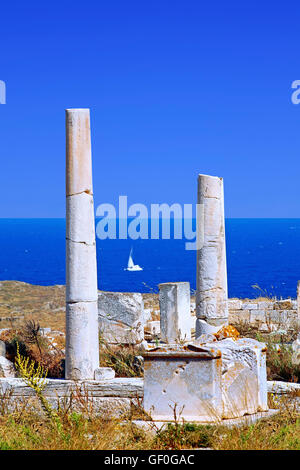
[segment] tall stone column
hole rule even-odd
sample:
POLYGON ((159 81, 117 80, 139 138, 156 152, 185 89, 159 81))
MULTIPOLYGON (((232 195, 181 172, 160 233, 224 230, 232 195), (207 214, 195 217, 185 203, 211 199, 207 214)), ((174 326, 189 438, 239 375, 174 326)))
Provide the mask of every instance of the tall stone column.
POLYGON ((92 180, 91 144, 90 133, 90 114, 89 109, 67 109, 66 114, 66 374, 66 379, 80 380, 89 379, 94 379, 94 374, 99 365, 98 316, 97 299, 98 295, 94 211, 92 180))
POLYGON ((206 175, 198 175, 198 203, 201 207, 203 216, 197 220, 197 233, 199 240, 203 240, 203 244, 201 248, 197 250, 197 281, 196 304, 196 338, 207 331, 203 331, 203 320, 214 327, 228 323, 227 286, 226 252, 225 241, 224 204, 223 182, 222 178, 206 175))

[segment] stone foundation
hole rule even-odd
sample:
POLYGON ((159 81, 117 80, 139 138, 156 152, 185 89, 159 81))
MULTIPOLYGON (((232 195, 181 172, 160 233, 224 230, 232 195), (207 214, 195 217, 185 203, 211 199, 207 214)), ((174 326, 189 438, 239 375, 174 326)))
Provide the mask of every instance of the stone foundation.
MULTIPOLYGON (((107 419, 114 417, 125 417, 129 415, 131 411, 132 405, 136 405, 143 396, 143 379, 139 378, 114 378, 116 379, 98 381, 94 380, 88 381, 79 381, 52 379, 46 379, 46 385, 43 394, 54 409, 60 408, 70 408, 75 411, 83 413, 93 413, 98 414, 107 419)), ((19 405, 25 406, 31 410, 40 413, 42 412, 39 401, 36 397, 35 393, 22 379, 16 378, 0 378, 0 396, 2 400, 2 406, 6 403, 9 410, 19 405)))
POLYGON ((229 321, 230 324, 236 324, 245 322, 257 327, 262 331, 268 332, 280 329, 285 330, 290 329, 294 329, 295 325, 300 322, 297 309, 297 300, 288 299, 280 300, 267 299, 263 300, 256 299, 252 300, 244 299, 228 299, 229 321))
MULTIPOLYGON (((115 379, 104 381, 86 381, 76 382, 69 380, 47 379, 44 395, 52 406, 57 409, 58 405, 62 408, 71 406, 72 410, 83 413, 94 413, 108 419, 113 417, 122 418, 126 418, 131 414, 132 408, 142 403, 144 392, 144 379, 140 378, 115 378, 115 379)), ((18 378, 0 378, 0 395, 2 407, 6 404, 8 409, 12 410, 17 406, 26 408, 39 413, 43 413, 39 402, 33 390, 25 384, 23 380, 18 378)), ((300 384, 286 384, 283 382, 268 382, 268 393, 284 394, 300 388, 300 384)), ((259 418, 270 416, 268 412, 261 412, 254 415, 248 415, 247 418, 252 419, 259 415, 259 418)), ((236 420, 228 419, 221 419, 222 424, 227 425, 234 424, 236 420)), ((147 423, 145 420, 140 423, 147 423)), ((203 420, 199 422, 207 423, 203 420)))

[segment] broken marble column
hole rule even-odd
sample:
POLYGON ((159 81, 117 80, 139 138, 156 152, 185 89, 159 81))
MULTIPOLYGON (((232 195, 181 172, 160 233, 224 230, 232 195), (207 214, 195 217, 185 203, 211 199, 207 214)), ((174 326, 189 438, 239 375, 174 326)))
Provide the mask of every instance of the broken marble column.
POLYGON ((66 375, 66 379, 80 380, 89 379, 94 379, 95 370, 99 367, 98 312, 97 302, 98 298, 94 211, 92 180, 91 144, 90 135, 90 114, 89 109, 67 109, 66 114, 66 375))
POLYGON ((197 236, 199 240, 203 240, 202 246, 197 250, 197 281, 196 304, 196 337, 206 333, 203 328, 203 320, 208 324, 217 327, 228 323, 228 307, 226 255, 225 238, 223 179, 221 178, 207 175, 198 175, 198 203, 201 207, 203 216, 197 219, 197 236))
POLYGON ((168 343, 177 343, 191 340, 191 323, 190 319, 191 315, 190 310, 190 286, 189 282, 174 282, 172 283, 165 283, 159 284, 160 323, 160 332, 162 341, 168 343))

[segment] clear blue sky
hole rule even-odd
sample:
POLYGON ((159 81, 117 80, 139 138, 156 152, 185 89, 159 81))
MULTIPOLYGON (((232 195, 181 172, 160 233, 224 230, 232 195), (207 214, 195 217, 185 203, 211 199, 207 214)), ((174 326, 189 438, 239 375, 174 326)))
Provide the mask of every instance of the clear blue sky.
POLYGON ((164 0, 138 1, 55 1, 47 2, 2 2, 0 35, 1 53, 0 79, 7 84, 7 105, 0 105, 1 178, 0 217, 63 217, 65 208, 64 189, 65 149, 64 109, 72 107, 91 107, 95 204, 106 202, 115 203, 119 195, 128 195, 129 203, 194 203, 196 196, 196 177, 200 172, 224 177, 226 217, 300 217, 300 107, 291 103, 291 82, 300 78, 299 34, 299 6, 297 2, 235 1, 164 0))

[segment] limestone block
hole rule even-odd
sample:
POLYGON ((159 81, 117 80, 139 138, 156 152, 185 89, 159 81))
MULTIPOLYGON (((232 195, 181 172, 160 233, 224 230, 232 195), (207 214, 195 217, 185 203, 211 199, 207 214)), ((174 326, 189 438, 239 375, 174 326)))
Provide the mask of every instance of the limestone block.
POLYGON ((75 399, 73 398, 71 403, 68 397, 64 397, 63 399, 50 399, 49 401, 54 408, 57 408, 59 402, 61 409, 64 406, 69 406, 72 411, 76 412, 88 417, 92 415, 97 416, 101 416, 101 418, 106 420, 111 419, 124 419, 129 417, 131 410, 131 400, 127 398, 115 397, 98 397, 77 399, 75 394, 75 399))
POLYGON ((110 380, 114 378, 115 378, 115 370, 109 367, 99 367, 95 370, 94 375, 95 380, 110 380))
POLYGON ((66 268, 66 277, 67 281, 66 286, 66 298, 67 302, 82 302, 97 301, 98 294, 97 293, 97 276, 96 253, 96 244, 88 245, 84 243, 77 243, 67 239, 66 246, 66 254, 68 262, 66 268))
POLYGON ((265 310, 261 310, 255 309, 257 310, 250 310, 250 323, 263 322, 263 323, 266 322, 266 314, 265 310))
MULTIPOLYGON (((222 355, 222 368, 223 374, 227 373, 233 364, 239 363, 248 368, 254 373, 257 378, 258 388, 258 396, 252 396, 253 388, 249 388, 249 392, 248 403, 257 403, 259 408, 255 411, 264 411, 268 410, 267 397, 267 386, 266 363, 266 345, 250 338, 242 338, 235 340, 228 338, 217 342, 217 346, 222 355)), ((216 347, 216 344, 212 343, 208 343, 205 347, 216 347)), ((247 376, 250 377, 251 374, 247 376)))
POLYGON ((238 299, 228 299, 228 309, 231 310, 240 310, 242 305, 242 301, 238 299))
POLYGON ((250 322, 250 311, 248 310, 230 310, 229 313, 229 324, 241 322, 250 322))
POLYGON ((131 400, 127 398, 114 397, 105 397, 103 398, 94 398, 92 401, 93 410, 95 414, 99 415, 103 419, 122 418, 129 417, 131 410, 131 400))
POLYGON ((253 302, 242 302, 242 309, 247 310, 254 310, 258 309, 258 304, 253 302))
POLYGON ((98 324, 98 316, 97 301, 92 302, 83 302, 67 304, 66 311, 66 332, 72 331, 72 335, 66 334, 66 378, 72 377, 74 380, 85 379, 90 379, 94 377, 94 371, 99 366, 98 324), (86 335, 81 335, 83 330, 86 335))
POLYGON ((161 336, 161 340, 167 343, 174 343, 182 341, 191 341, 191 324, 190 317, 191 319, 190 306, 190 286, 188 282, 178 282, 176 283, 169 283, 159 284, 160 323, 161 336))
MULTIPOLYGON (((99 397, 119 397, 126 398, 143 397, 143 378, 116 378, 104 381, 88 380, 79 381, 58 379, 46 379, 45 383, 44 396, 49 397, 66 397, 71 395, 69 393, 79 391, 82 395, 87 391, 89 396, 94 398, 99 397)), ((0 378, 0 394, 3 394, 11 390, 13 396, 24 397, 36 396, 34 390, 24 383, 26 382, 19 378, 0 378)))
POLYGON ((0 356, 4 356, 5 358, 6 352, 6 347, 5 342, 0 340, 0 356))
POLYGON ((258 309, 267 310, 273 310, 273 301, 271 300, 268 300, 264 301, 259 301, 258 304, 258 309))
POLYGON ((298 383, 287 382, 277 381, 268 381, 267 383, 268 389, 268 393, 271 393, 276 395, 280 395, 289 394, 295 392, 299 393, 300 391, 300 384, 298 383))
POLYGON ((111 344, 138 344, 143 341, 144 335, 144 330, 140 322, 132 326, 127 325, 122 322, 114 321, 104 317, 98 317, 99 327, 99 332, 103 340, 111 344))
POLYGON ((104 339, 110 343, 120 343, 131 344, 140 343, 144 338, 144 326, 145 322, 144 315, 144 306, 142 293, 123 293, 98 291, 98 316, 99 328, 104 339))
POLYGON ((13 363, 7 359, 3 356, 0 356, 0 377, 7 378, 11 378, 16 377, 16 372, 13 363))
POLYGON ((94 207, 93 196, 84 192, 83 193, 66 197, 66 209, 68 216, 66 222, 66 238, 79 243, 85 243, 91 245, 95 244, 95 230, 94 207))
POLYGON ((259 397, 259 389, 258 378, 254 371, 252 370, 246 365, 240 362, 234 362, 230 363, 227 371, 222 376, 222 387, 223 409, 223 419, 240 417, 246 414, 253 414, 260 410, 259 397))
POLYGON ((222 417, 221 367, 221 359, 216 347, 212 348, 203 347, 201 351, 183 351, 179 349, 174 351, 163 349, 144 353, 144 407, 146 412, 151 415, 152 419, 160 421, 174 420, 174 408, 176 403, 176 410, 177 418, 189 421, 199 421, 212 422, 222 417))
POLYGON ((266 316, 269 321, 273 323, 276 323, 280 325, 285 325, 288 319, 288 311, 282 310, 272 310, 271 312, 270 310, 266 316))
MULTIPOLYGON (((94 397, 90 398, 85 396, 76 396, 76 393, 71 400, 69 396, 63 397, 47 397, 47 400, 53 409, 58 409, 58 405, 61 410, 68 408, 70 410, 81 414, 87 417, 100 415, 102 419, 123 419, 129 417, 131 410, 131 405, 133 399, 117 397, 94 397)), ((15 412, 17 406, 24 411, 40 415, 44 417, 44 412, 38 399, 34 396, 23 398, 25 397, 12 397, 7 403, 7 408, 13 412, 15 412)))

